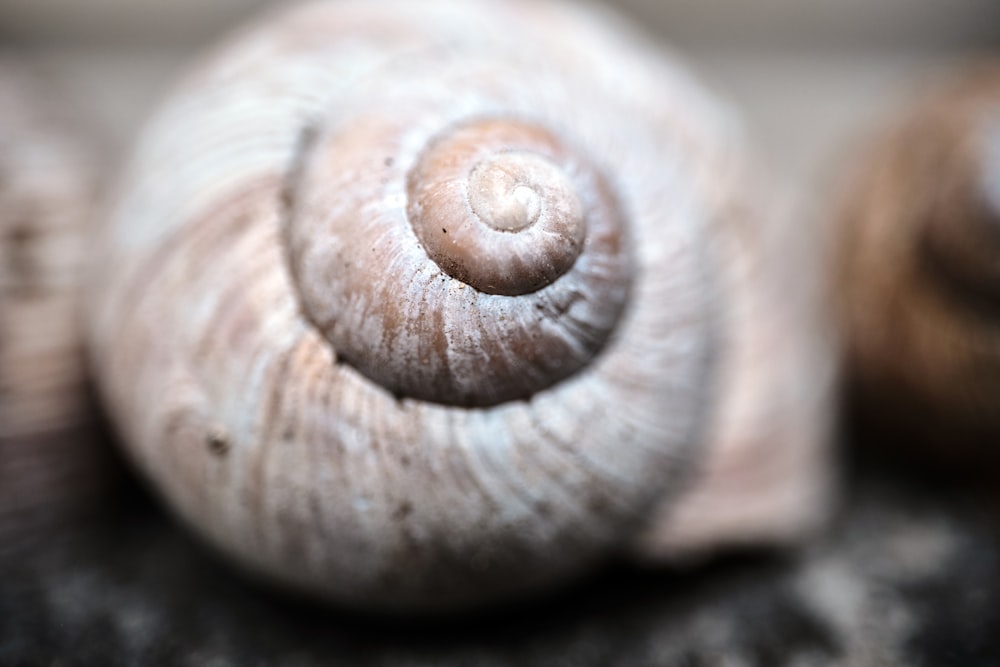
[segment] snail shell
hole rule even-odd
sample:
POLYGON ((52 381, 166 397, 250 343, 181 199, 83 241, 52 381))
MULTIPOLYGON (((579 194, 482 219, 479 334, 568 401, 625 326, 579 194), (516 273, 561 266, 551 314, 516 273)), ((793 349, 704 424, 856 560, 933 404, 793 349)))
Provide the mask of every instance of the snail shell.
POLYGON ((697 561, 726 549, 795 546, 814 536, 827 525, 836 499, 838 467, 834 459, 835 412, 833 405, 838 379, 838 345, 829 308, 830 251, 823 219, 788 199, 768 201, 759 194, 765 190, 748 174, 740 179, 760 202, 738 201, 713 230, 712 247, 724 299, 720 304, 720 360, 717 364, 717 387, 688 491, 661 504, 636 544, 637 555, 646 561, 697 561))
POLYGON ((842 224, 838 266, 839 300, 848 344, 850 369, 864 417, 872 424, 923 445, 936 445, 938 450, 989 449, 1000 430, 997 398, 1000 394, 1000 330, 996 324, 1000 303, 1000 68, 995 63, 975 67, 928 94, 896 123, 868 160, 842 224))
POLYGON ((43 91, 26 63, 0 58, 0 561, 55 535, 93 505, 108 481, 109 461, 94 427, 93 407, 87 399, 78 292, 83 261, 84 237, 96 193, 93 177, 96 160, 93 148, 80 138, 80 133, 53 112, 58 104, 43 91))
POLYGON ((653 516, 687 487, 716 392, 712 360, 719 356, 721 268, 712 237, 742 211, 741 146, 727 113, 685 72, 605 12, 549 2, 389 2, 312 3, 266 17, 225 45, 184 81, 148 127, 127 169, 95 255, 90 308, 90 337, 104 396, 136 462, 180 515, 244 565, 294 586, 351 604, 387 608, 444 608, 488 602, 556 584, 662 530, 653 516))

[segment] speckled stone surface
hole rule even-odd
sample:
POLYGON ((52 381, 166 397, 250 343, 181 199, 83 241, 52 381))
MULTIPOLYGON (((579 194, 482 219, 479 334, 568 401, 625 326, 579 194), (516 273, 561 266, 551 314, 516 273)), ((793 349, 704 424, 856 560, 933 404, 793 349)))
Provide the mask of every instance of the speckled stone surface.
POLYGON ((830 532, 798 554, 745 554, 679 571, 642 571, 618 564, 562 593, 488 614, 422 619, 362 617, 286 596, 235 571, 178 527, 138 485, 122 488, 102 518, 5 571, 0 584, 0 665, 296 665, 490 665, 616 665, 753 666, 870 665, 987 666, 1000 662, 1000 544, 995 503, 953 481, 931 480, 869 462, 853 466, 846 505, 830 532))

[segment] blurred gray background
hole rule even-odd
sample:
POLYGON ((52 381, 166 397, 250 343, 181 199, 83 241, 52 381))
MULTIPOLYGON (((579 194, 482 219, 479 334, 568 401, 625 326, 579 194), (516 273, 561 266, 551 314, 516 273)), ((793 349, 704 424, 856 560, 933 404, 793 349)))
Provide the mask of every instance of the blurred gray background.
MULTIPOLYGON (((953 46, 993 40, 1000 31, 1000 4, 992 0, 603 0, 643 20, 650 29, 683 44, 734 46, 858 47, 953 46)), ((0 5, 0 24, 5 35, 17 39, 147 45, 198 44, 245 14, 277 1, 267 0, 1 0, 0 5)))
MULTIPOLYGON (((662 41, 678 47, 704 79, 741 111, 764 165, 796 198, 807 201, 844 170, 843 165, 881 119, 917 88, 967 59, 978 57, 1000 45, 1000 3, 995 0, 607 0, 662 41)), ((192 53, 273 0, 0 0, 0 47, 30 53, 40 74, 50 81, 78 117, 104 143, 110 156, 119 156, 160 93, 192 53)))

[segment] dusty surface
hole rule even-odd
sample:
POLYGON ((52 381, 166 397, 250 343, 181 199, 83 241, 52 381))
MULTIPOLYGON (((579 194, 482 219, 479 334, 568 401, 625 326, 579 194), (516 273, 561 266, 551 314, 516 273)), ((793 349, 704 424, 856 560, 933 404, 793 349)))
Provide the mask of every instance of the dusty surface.
POLYGON ((893 475, 868 463, 851 484, 850 500, 830 533, 802 553, 743 555, 686 572, 660 573, 615 567, 558 595, 494 615, 417 621, 360 617, 277 595, 244 578, 174 525, 140 490, 126 489, 100 525, 89 526, 4 579, 0 592, 0 665, 328 665, 622 665, 842 666, 913 665, 974 667, 997 664, 1000 654, 994 631, 1000 620, 1000 536, 976 495, 893 475))

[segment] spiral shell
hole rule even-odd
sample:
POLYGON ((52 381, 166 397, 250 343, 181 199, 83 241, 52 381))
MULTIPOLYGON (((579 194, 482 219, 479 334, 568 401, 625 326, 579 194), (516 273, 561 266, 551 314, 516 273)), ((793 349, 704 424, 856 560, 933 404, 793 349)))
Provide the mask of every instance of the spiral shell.
POLYGON ((26 63, 10 58, 0 59, 0 561, 53 536, 92 506, 109 479, 109 460, 94 427, 93 406, 88 402, 78 309, 84 238, 95 199, 95 149, 81 138, 81 133, 54 112, 58 104, 44 91, 26 63))
POLYGON ((136 462, 176 511, 214 544, 250 568, 305 590, 357 605, 388 608, 442 608, 488 602, 559 583, 632 543, 659 525, 649 517, 685 489, 715 396, 714 365, 720 346, 722 269, 713 238, 744 215, 741 146, 727 113, 685 72, 604 11, 548 2, 388 2, 312 3, 266 17, 225 45, 184 81, 146 130, 120 185, 93 267, 90 336, 105 398, 136 462))
POLYGON ((837 282, 858 401, 868 422, 904 435, 906 441, 964 453, 972 445, 983 451, 990 450, 1000 427, 997 399, 1000 394, 1000 375, 994 372, 1000 359, 1000 332, 996 320, 1000 294, 1000 71, 996 64, 978 65, 937 89, 913 107, 881 141, 869 159, 842 223, 837 282))

